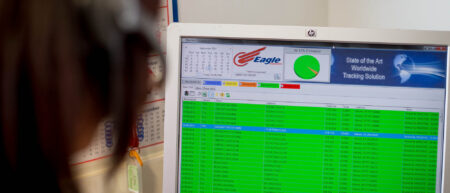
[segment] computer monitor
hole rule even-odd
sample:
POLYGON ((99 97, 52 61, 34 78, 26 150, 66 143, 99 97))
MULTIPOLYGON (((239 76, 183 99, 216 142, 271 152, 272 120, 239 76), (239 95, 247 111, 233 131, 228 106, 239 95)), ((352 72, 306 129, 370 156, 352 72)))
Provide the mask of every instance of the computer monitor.
POLYGON ((449 56, 450 32, 353 29, 313 27, 261 26, 197 24, 171 24, 168 31, 166 99, 163 188, 165 193, 186 192, 441 192, 450 191, 449 187, 444 187, 444 177, 447 112, 447 79, 449 56))

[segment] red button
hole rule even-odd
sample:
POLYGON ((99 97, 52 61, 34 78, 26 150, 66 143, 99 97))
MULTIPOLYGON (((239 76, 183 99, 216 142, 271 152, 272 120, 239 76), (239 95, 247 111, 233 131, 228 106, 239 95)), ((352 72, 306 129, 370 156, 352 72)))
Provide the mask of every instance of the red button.
POLYGON ((300 89, 300 84, 281 84, 281 88, 288 89, 300 89))

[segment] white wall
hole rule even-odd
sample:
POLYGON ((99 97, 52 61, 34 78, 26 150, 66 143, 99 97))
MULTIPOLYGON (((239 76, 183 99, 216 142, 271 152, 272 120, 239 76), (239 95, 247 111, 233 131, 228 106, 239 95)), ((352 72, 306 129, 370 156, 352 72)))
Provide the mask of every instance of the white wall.
POLYGON ((433 30, 441 30, 450 31, 450 0, 329 0, 328 25, 336 27, 356 27, 379 28, 408 29, 433 30))
POLYGON ((246 24, 282 25, 300 25, 323 26, 327 26, 328 14, 328 0, 178 0, 179 12, 179 16, 180 22, 189 23, 223 23, 246 24))
POLYGON ((281 25, 333 26, 334 27, 354 27, 377 28, 409 29, 432 30, 441 30, 450 31, 450 0, 179 0, 178 4, 179 8, 179 16, 180 22, 191 23, 225 23, 248 24, 281 25))

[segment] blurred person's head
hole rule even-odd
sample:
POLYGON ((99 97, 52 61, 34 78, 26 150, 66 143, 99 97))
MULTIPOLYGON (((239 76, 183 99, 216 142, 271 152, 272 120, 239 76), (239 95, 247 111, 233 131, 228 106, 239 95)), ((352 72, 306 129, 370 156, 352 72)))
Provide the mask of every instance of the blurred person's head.
POLYGON ((6 184, 23 183, 17 190, 44 190, 45 192, 76 191, 70 171, 69 159, 72 154, 88 145, 100 121, 108 117, 114 121, 114 134, 118 137, 113 158, 115 167, 121 161, 127 150, 131 126, 147 92, 147 62, 148 53, 157 49, 151 40, 151 18, 155 16, 159 1, 154 0, 3 0, 0 3, 0 143, 0 171, 7 179, 1 182, 6 184), (39 186, 26 187, 31 182, 39 186))

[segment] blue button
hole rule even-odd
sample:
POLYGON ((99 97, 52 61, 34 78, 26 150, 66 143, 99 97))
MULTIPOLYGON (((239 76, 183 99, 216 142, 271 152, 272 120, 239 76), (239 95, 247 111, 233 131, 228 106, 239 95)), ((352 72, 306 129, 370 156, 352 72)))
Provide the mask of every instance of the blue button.
POLYGON ((202 85, 208 85, 221 86, 222 84, 222 82, 220 81, 204 81, 204 84, 202 85))

